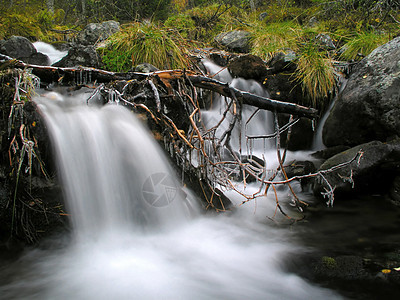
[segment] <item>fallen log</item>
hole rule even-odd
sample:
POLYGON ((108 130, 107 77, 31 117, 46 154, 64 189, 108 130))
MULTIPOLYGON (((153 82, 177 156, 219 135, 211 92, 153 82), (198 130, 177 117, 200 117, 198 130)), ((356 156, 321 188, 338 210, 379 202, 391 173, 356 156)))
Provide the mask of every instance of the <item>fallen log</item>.
POLYGON ((40 66, 27 64, 4 55, 0 55, 0 69, 11 68, 28 68, 32 70, 32 73, 40 78, 42 82, 49 83, 57 82, 62 83, 74 82, 76 84, 82 84, 91 82, 104 83, 119 80, 142 80, 151 77, 157 77, 164 81, 169 81, 181 78, 186 78, 192 82, 193 86, 209 90, 230 98, 235 97, 244 104, 279 113, 285 113, 308 118, 313 119, 317 117, 318 113, 316 109, 303 106, 294 103, 279 101, 242 91, 232 87, 225 83, 204 76, 198 75, 192 72, 183 70, 167 70, 150 73, 129 72, 123 73, 113 72, 97 69, 85 67, 67 68, 63 68, 48 66, 40 66))

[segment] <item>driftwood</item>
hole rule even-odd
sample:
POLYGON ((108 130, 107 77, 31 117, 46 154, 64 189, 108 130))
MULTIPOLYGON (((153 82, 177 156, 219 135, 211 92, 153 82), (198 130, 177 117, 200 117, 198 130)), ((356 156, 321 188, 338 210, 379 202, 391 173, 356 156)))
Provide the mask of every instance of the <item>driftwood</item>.
POLYGON ((254 107, 279 113, 285 113, 308 118, 313 119, 317 117, 318 111, 315 109, 288 102, 283 102, 241 91, 217 80, 203 76, 194 74, 193 72, 181 70, 173 70, 159 71, 151 73, 144 73, 132 72, 120 73, 85 67, 67 68, 62 68, 47 66, 40 66, 27 64, 17 60, 13 60, 9 57, 0 55, 0 63, 4 63, 0 68, 4 68, 4 64, 8 67, 23 68, 27 68, 31 69, 33 74, 37 76, 45 83, 62 82, 74 82, 79 84, 91 82, 104 83, 119 80, 134 80, 132 79, 142 80, 151 77, 158 77, 164 82, 184 77, 190 80, 195 87, 206 89, 213 91, 230 98, 234 97, 243 103, 254 107))

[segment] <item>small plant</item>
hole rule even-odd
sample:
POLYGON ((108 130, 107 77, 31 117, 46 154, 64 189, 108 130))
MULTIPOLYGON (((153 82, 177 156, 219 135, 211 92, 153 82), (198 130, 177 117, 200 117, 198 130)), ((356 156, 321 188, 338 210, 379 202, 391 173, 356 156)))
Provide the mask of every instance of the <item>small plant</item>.
POLYGON ((341 56, 347 60, 358 60, 365 56, 369 54, 380 45, 384 44, 389 41, 389 34, 381 34, 374 32, 361 32, 356 35, 345 44, 342 49, 344 50, 341 56))
POLYGON ((133 23, 122 28, 121 31, 111 36, 106 42, 106 46, 99 50, 104 63, 109 70, 122 72, 131 70, 135 65, 142 63, 149 63, 161 69, 169 69, 186 68, 190 65, 186 53, 186 41, 175 31, 162 29, 153 24, 133 23))

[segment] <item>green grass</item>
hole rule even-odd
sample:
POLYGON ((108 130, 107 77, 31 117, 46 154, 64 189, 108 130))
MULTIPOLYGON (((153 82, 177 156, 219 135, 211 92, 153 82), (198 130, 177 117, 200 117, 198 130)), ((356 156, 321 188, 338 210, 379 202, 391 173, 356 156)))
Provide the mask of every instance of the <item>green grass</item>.
POLYGON ((294 75, 296 80, 300 82, 303 90, 310 100, 310 103, 303 103, 315 107, 322 106, 324 103, 318 103, 329 96, 334 89, 336 84, 335 79, 335 75, 332 61, 324 52, 320 52, 311 40, 300 48, 300 54, 297 61, 297 68, 294 75))
POLYGON ((373 32, 362 32, 355 35, 355 36, 348 40, 342 48, 344 50, 341 57, 346 60, 358 60, 365 56, 369 54, 375 49, 379 46, 384 44, 390 40, 390 38, 388 34, 381 33, 377 33, 372 31, 373 32))
POLYGON ((297 47, 297 40, 301 33, 301 28, 296 22, 290 21, 285 22, 266 24, 258 24, 253 27, 252 50, 251 49, 252 54, 259 56, 264 59, 268 59, 276 53, 280 51, 284 52, 289 49, 295 50, 297 47))
POLYGON ((111 36, 106 42, 106 46, 100 50, 103 61, 107 69, 112 71, 123 72, 131 70, 134 66, 143 63, 149 63, 160 69, 172 69, 187 68, 191 65, 186 54, 186 41, 175 31, 163 29, 153 24, 132 23, 123 27, 121 31, 111 36))

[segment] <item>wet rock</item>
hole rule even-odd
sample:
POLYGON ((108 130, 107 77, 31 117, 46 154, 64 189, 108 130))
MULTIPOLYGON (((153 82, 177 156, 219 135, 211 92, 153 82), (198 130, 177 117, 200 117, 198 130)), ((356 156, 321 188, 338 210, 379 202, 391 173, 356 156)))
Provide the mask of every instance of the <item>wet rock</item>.
POLYGON ((108 21, 100 23, 91 23, 86 26, 77 36, 76 43, 84 45, 93 45, 105 40, 110 36, 115 33, 119 31, 120 29, 119 23, 115 21, 108 21))
POLYGON ((361 61, 350 76, 346 86, 339 96, 323 128, 323 141, 326 146, 347 145, 352 146, 375 140, 386 141, 389 137, 400 134, 400 84, 400 37, 399 37, 376 49, 369 55, 361 61))
POLYGON ((50 64, 50 58, 46 55, 40 52, 37 52, 26 58, 22 58, 20 59, 29 64, 45 66, 49 66, 50 64))
POLYGON ((260 57, 250 54, 244 54, 246 55, 241 55, 234 58, 229 61, 228 66, 229 71, 233 77, 240 77, 246 79, 255 79, 255 80, 263 78, 267 73, 267 68, 265 63, 260 57))
POLYGON ((97 53, 94 46, 88 46, 76 45, 69 50, 67 55, 53 65, 53 66, 58 67, 70 67, 83 66, 97 68, 101 68, 102 64, 100 56, 97 53))
MULTIPOLYGON (((347 166, 325 175, 325 177, 335 189, 335 197, 340 196, 350 195, 354 193, 378 193, 383 194, 387 192, 396 175, 400 172, 400 139, 389 143, 383 143, 379 141, 374 141, 357 146, 336 155, 328 159, 320 166, 319 170, 326 170, 351 160, 359 150, 363 150, 363 155, 358 166, 356 160, 347 166)), ((316 180, 314 184, 314 193, 318 195, 323 192, 326 185, 322 180, 316 180)))
POLYGON ((213 62, 222 67, 224 67, 228 65, 229 60, 236 56, 231 54, 224 51, 217 51, 219 52, 214 52, 210 53, 209 57, 213 62))
MULTIPOLYGON (((396 176, 393 181, 391 188, 390 186, 389 195, 391 200, 395 205, 400 206, 400 176, 396 176)), ((399 260, 400 262, 400 259, 399 260)))
POLYGON ((232 31, 226 32, 220 34, 215 37, 215 41, 218 45, 223 47, 229 50, 230 51, 242 53, 246 53, 249 51, 249 47, 251 35, 249 32, 240 30, 236 30, 232 31))
MULTIPOLYGON (((312 145, 314 137, 314 132, 312 122, 309 118, 301 118, 298 122, 292 126, 289 141, 287 141, 287 130, 281 134, 281 146, 291 151, 306 150, 310 149, 312 145)), ((285 125, 289 120, 289 116, 285 114, 279 114, 278 119, 281 127, 285 125)), ((289 100, 294 98, 288 98, 284 99, 287 101, 289 100)), ((273 97, 272 93, 272 98, 279 100, 279 99, 273 97)))
POLYGON ((36 48, 33 45, 27 38, 19 36, 12 36, 10 39, 6 40, 0 41, 0 53, 4 54, 17 59, 25 58, 29 57, 37 52, 36 48))
POLYGON ((349 146, 339 145, 338 146, 330 147, 316 152, 312 154, 313 157, 326 160, 327 159, 337 154, 347 150, 351 148, 349 146))
POLYGON ((297 57, 297 55, 294 51, 290 50, 288 50, 284 52, 279 52, 272 57, 267 63, 268 67, 268 73, 269 75, 287 71, 293 72, 296 68, 295 61, 297 57))
MULTIPOLYGON (((303 161, 297 161, 295 160, 284 166, 284 169, 289 179, 290 178, 296 176, 301 176, 310 174, 315 172, 316 168, 313 162, 307 160, 303 161)), ((299 180, 302 188, 304 191, 305 187, 313 180, 311 178, 304 178, 299 180)))
POLYGON ((339 256, 334 258, 332 257, 324 256, 316 263, 315 268, 315 275, 320 278, 329 279, 359 280, 367 279, 368 274, 364 268, 363 261, 362 257, 349 255, 347 256, 339 256))

